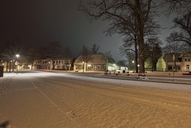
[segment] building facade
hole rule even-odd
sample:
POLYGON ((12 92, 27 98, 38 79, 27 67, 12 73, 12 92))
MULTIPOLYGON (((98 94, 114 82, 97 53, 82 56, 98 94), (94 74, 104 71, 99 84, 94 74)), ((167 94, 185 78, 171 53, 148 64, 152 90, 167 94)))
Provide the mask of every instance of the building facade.
POLYGON ((181 71, 187 72, 191 72, 191 54, 182 54, 181 58, 181 62, 180 67, 181 65, 181 71))
POLYGON ((108 63, 108 61, 107 57, 103 54, 91 54, 93 55, 89 55, 88 60, 87 58, 85 62, 84 59, 82 55, 77 58, 74 63, 74 71, 80 72, 84 71, 82 72, 87 71, 104 71, 108 70, 113 71, 118 70, 119 67, 114 63, 108 63))
POLYGON ((191 72, 191 54, 189 53, 184 53, 182 54, 164 54, 163 56, 158 59, 157 66, 157 71, 171 71, 186 72, 191 72))
POLYGON ((45 59, 35 60, 33 66, 34 64, 34 68, 32 69, 41 69, 54 70, 52 69, 59 70, 73 70, 73 68, 74 58, 68 59, 66 60, 62 58, 58 58, 53 60, 49 58, 47 59, 45 59))

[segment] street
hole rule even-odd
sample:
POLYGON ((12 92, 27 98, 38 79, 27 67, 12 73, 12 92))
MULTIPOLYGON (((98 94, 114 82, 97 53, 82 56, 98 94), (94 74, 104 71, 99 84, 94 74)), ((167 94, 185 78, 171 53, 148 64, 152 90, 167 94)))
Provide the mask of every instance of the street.
POLYGON ((169 83, 159 83, 143 81, 137 81, 114 79, 101 78, 99 77, 85 76, 73 73, 61 73, 32 71, 27 71, 16 74, 7 73, 4 77, 0 78, 0 127, 13 128, 53 128, 51 127, 60 128, 170 128, 168 127, 174 128, 178 127, 185 128, 191 128, 191 85, 185 85, 169 83))

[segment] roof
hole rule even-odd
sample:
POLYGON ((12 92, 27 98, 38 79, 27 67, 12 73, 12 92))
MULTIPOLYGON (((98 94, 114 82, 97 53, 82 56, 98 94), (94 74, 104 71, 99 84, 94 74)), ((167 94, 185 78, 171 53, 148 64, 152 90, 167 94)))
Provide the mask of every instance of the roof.
MULTIPOLYGON (((165 54, 161 57, 165 60, 163 61, 173 62, 173 59, 172 54, 166 53, 168 54, 165 54)), ((175 54, 176 62, 180 61, 177 59, 179 58, 181 54, 180 53, 177 53, 175 54)))
MULTIPOLYGON (((88 64, 106 64, 107 63, 107 59, 105 55, 103 54, 91 54, 93 55, 89 55, 88 60, 88 64)), ((82 64, 84 60, 83 59, 82 55, 81 55, 75 60, 74 64, 82 64)))

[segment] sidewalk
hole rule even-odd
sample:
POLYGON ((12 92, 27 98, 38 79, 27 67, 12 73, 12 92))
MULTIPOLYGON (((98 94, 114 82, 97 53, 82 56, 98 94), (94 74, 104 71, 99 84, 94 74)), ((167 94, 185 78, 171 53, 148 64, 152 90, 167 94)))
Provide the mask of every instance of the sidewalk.
MULTIPOLYGON (((109 71, 106 75, 106 72, 102 71, 96 71, 78 72, 72 71, 54 70, 34 70, 37 71, 47 72, 64 73, 68 73, 73 75, 84 76, 97 77, 101 78, 118 79, 140 81, 156 82, 169 83, 189 84, 191 84, 191 75, 183 75, 182 76, 183 72, 149 72, 145 73, 146 77, 142 76, 138 76, 139 73, 115 73, 113 72, 109 73, 109 71)), ((6 73, 3 75, 7 76, 12 75, 16 75, 16 73, 6 73)), ((22 70, 19 72, 29 72, 32 70, 22 70)))
MULTIPOLYGON (((87 76, 103 78, 116 79, 130 80, 139 81, 157 82, 166 83, 170 83, 187 84, 191 84, 191 75, 182 75, 182 72, 174 72, 176 73, 170 72, 150 72, 143 74, 146 76, 139 76, 138 77, 139 73, 113 73, 115 72, 110 73, 106 73, 102 71, 93 72, 87 71, 89 72, 66 72, 69 73, 80 76, 87 76)), ((56 70, 55 72, 57 72, 56 70)))

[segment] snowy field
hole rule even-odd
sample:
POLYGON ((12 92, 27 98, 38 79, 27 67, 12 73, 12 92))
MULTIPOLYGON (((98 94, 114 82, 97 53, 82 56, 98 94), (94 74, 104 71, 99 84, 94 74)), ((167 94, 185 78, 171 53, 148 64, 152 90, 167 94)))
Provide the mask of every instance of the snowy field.
POLYGON ((191 85, 166 83, 159 83, 143 81, 120 80, 103 78, 89 77, 72 73, 49 73, 33 71, 29 72, 21 72, 17 74, 11 73, 5 73, 4 77, 0 77, 0 128, 191 128, 191 85))

